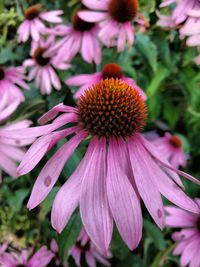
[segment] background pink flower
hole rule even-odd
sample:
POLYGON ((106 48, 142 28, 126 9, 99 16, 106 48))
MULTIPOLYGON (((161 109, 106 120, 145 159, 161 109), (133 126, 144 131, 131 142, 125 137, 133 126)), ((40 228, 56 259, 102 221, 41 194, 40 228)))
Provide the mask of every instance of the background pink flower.
POLYGON ((7 105, 13 102, 18 101, 19 103, 24 101, 26 99, 25 98, 19 87, 23 88, 24 89, 29 89, 29 86, 23 81, 25 80, 24 69, 23 67, 16 67, 6 68, 2 66, 0 66, 0 100, 3 98, 7 105))
MULTIPOLYGON (((183 185, 177 173, 198 184, 200 182, 193 177, 172 167, 168 162, 165 156, 153 145, 146 140, 140 133, 145 124, 146 116, 146 106, 143 99, 136 89, 125 82, 117 79, 107 79, 99 82, 83 93, 76 108, 69 107, 62 104, 56 106, 39 119, 39 123, 44 124, 49 121, 54 120, 50 124, 32 128, 22 131, 16 131, 15 134, 22 136, 39 137, 25 155, 18 169, 18 174, 23 175, 31 171, 51 148, 62 139, 73 134, 72 138, 63 145, 47 162, 40 173, 34 185, 28 204, 29 209, 36 207, 45 199, 57 181, 66 162, 84 139, 91 137, 89 146, 84 157, 75 171, 58 192, 54 201, 52 211, 52 225, 59 233, 63 230, 76 208, 80 205, 80 213, 84 227, 91 240, 104 255, 107 251, 112 237, 114 220, 124 241, 131 250, 135 249, 141 240, 142 232, 142 216, 140 202, 141 198, 152 217, 161 229, 165 226, 165 217, 161 194, 177 205, 187 210, 198 213, 198 206, 182 190, 183 185), (71 127, 59 130, 59 128, 73 122, 71 127), (65 113, 58 116, 61 111, 65 113)), ((3 132, 7 136, 12 136, 7 132, 3 132)))
POLYGON ((79 235, 77 240, 75 244, 69 251, 69 256, 70 254, 73 258, 75 262, 77 267, 81 267, 81 256, 84 255, 85 260, 89 267, 96 267, 96 261, 102 263, 104 267, 105 266, 111 266, 108 260, 106 259, 111 257, 111 253, 109 251, 108 255, 109 254, 107 258, 102 255, 101 254, 96 247, 92 242, 86 232, 84 228, 82 228, 79 235))
POLYGON ((81 55, 84 61, 88 63, 92 63, 93 62, 98 65, 101 61, 101 49, 99 41, 97 35, 98 35, 99 27, 94 23, 83 21, 76 12, 72 18, 72 25, 61 25, 56 27, 52 30, 46 31, 48 32, 64 38, 60 40, 53 46, 49 50, 49 52, 56 51, 58 52, 57 61, 63 60, 70 61, 80 52, 81 55))
MULTIPOLYGON (((199 253, 200 247, 200 212, 197 214, 191 213, 172 206, 166 206, 165 209, 167 213, 166 219, 166 223, 169 227, 176 228, 182 228, 180 231, 173 233, 172 238, 176 243, 176 246, 173 252, 174 255, 181 255, 180 262, 180 266, 183 267, 187 266, 194 267, 200 267, 200 257, 199 253)), ((196 202, 200 205, 200 200, 196 198, 196 202)))
MULTIPOLYGON (((0 126, 0 181, 2 180, 1 171, 2 170, 9 174, 10 175, 16 177, 17 162, 21 161, 25 153, 25 151, 24 147, 27 145, 31 144, 34 140, 33 138, 23 137, 22 139, 19 135, 16 139, 14 134, 16 130, 22 130, 29 127, 31 123, 31 122, 27 120, 23 120, 23 121, 8 123, 4 126, 0 126), (8 132, 13 133, 13 137, 11 138, 10 138, 6 136, 1 136, 1 135, 4 131, 8 132)), ((6 95, 5 94, 1 100, 0 98, 0 123, 1 123, 11 115, 16 109, 19 104, 18 100, 14 102, 6 105, 7 101, 6 95)))
POLYGON ((132 78, 129 78, 124 75, 123 70, 119 65, 114 63, 109 63, 111 64, 107 64, 100 70, 102 71, 92 74, 83 74, 74 76, 66 80, 66 84, 69 86, 80 86, 80 87, 76 93, 74 94, 75 98, 79 98, 84 92, 84 91, 90 87, 94 84, 104 79, 110 78, 121 79, 128 83, 130 85, 134 87, 140 93, 142 97, 146 100, 146 96, 144 92, 136 83, 132 78))
POLYGON ((41 3, 36 5, 30 6, 27 10, 26 8, 24 15, 25 19, 21 24, 18 29, 17 34, 18 32, 18 42, 26 42, 29 38, 30 34, 34 41, 39 41, 40 37, 40 36, 45 28, 46 28, 42 21, 44 21, 52 23, 60 23, 63 21, 62 20, 59 16, 63 14, 63 10, 59 10, 47 11, 49 12, 42 11, 42 7, 41 3))
POLYGON ((28 258, 28 252, 27 250, 23 250, 20 254, 16 252, 4 252, 0 258, 0 266, 5 267, 16 267, 20 266, 27 267, 46 267, 50 262, 54 256, 54 255, 55 254, 48 250, 46 246, 44 246, 40 248, 32 257, 28 258))
POLYGON ((171 134, 167 132, 164 136, 156 139, 153 142, 166 156, 171 164, 176 168, 179 168, 181 165, 183 168, 186 167, 186 163, 188 158, 188 155, 184 153, 183 147, 183 143, 181 139, 177 136, 175 135, 171 135, 171 134))
POLYGON ((78 13, 81 19, 91 23, 98 22, 100 26, 99 36, 102 42, 108 47, 113 46, 117 46, 118 52, 122 52, 125 48, 127 42, 129 47, 133 46, 134 40, 134 33, 133 22, 136 21, 144 27, 146 23, 142 16, 138 16, 138 0, 100 0, 102 1, 94 0, 82 0, 82 2, 87 8, 93 10, 91 11, 83 10, 78 13))
POLYGON ((50 94, 53 87, 57 90, 61 90, 61 82, 56 72, 57 68, 59 70, 65 70, 71 67, 70 66, 69 64, 64 62, 65 61, 60 61, 56 63, 56 53, 54 52, 50 55, 46 56, 46 52, 54 43, 54 38, 53 36, 49 36, 47 40, 42 39, 42 38, 37 42, 33 42, 32 44, 31 53, 32 59, 29 59, 25 60, 23 65, 30 68, 30 70, 27 79, 30 81, 34 79, 35 79, 35 83, 37 88, 40 89, 41 93, 44 94, 50 94))

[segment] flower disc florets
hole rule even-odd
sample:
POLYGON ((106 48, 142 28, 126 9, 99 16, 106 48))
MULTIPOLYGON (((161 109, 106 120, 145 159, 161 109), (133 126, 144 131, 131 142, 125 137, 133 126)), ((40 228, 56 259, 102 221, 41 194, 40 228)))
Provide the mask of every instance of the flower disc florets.
POLYGON ((173 147, 178 148, 182 147, 182 143, 181 139, 174 135, 174 136, 171 137, 170 142, 173 147))
POLYGON ((84 21, 78 17, 80 16, 77 15, 77 13, 72 17, 72 21, 73 27, 74 29, 80 32, 89 31, 95 26, 95 23, 92 23, 84 21))
POLYGON ((45 66, 49 63, 50 59, 51 58, 45 57, 44 56, 45 51, 46 53, 46 49, 41 47, 39 47, 34 51, 33 58, 35 60, 37 64, 41 66, 45 66))
POLYGON ((111 0, 109 6, 109 13, 111 17, 115 20, 120 23, 124 23, 133 20, 137 13, 138 7, 138 1, 136 0, 111 0))
POLYGON ((24 14, 26 19, 28 20, 32 20, 38 17, 39 13, 41 12, 42 6, 41 4, 37 4, 37 5, 30 6, 29 8, 25 10, 24 14))
POLYGON ((5 76, 5 72, 3 68, 3 67, 0 66, 0 80, 3 80, 5 76))
POLYGON ((78 108, 80 117, 80 121, 79 122, 82 128, 88 131, 92 135, 109 137, 112 136, 121 137, 125 138, 131 136, 136 132, 141 131, 145 125, 146 117, 146 105, 138 91, 129 85, 125 82, 121 80, 115 79, 107 79, 101 81, 90 88, 81 96, 78 104, 78 108))

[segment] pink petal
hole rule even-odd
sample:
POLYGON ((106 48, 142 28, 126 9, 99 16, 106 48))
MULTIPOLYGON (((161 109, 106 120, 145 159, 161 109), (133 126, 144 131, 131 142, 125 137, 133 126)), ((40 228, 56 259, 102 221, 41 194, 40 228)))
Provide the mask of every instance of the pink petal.
POLYGON ((85 254, 86 261, 89 267, 96 267, 96 262, 94 256, 90 253, 92 252, 86 251, 86 256, 85 254))
POLYGON ((99 10, 108 10, 108 1, 102 0, 103 1, 95 0, 82 0, 82 2, 84 5, 90 9, 99 10))
POLYGON ((107 187, 107 191, 110 208, 118 229, 124 241, 128 246, 131 250, 135 249, 138 245, 141 239, 142 233, 142 217, 140 205, 139 200, 128 178, 125 174, 120 167, 121 163, 121 159, 119 155, 121 155, 119 148, 120 144, 114 139, 111 139, 109 143, 108 154, 108 160, 107 187))
POLYGON ((82 184, 81 188, 80 209, 81 216, 83 224, 87 233, 91 239, 95 244, 102 252, 106 254, 109 245, 111 240, 112 234, 112 221, 106 193, 106 139, 97 140, 99 139, 93 139, 90 144, 93 149, 91 157, 87 167, 84 172, 82 184))
POLYGON ((73 153, 76 148, 83 139, 85 138, 86 134, 82 132, 79 133, 81 134, 78 134, 74 137, 68 142, 59 149, 50 159, 43 168, 38 177, 35 183, 29 200, 27 205, 29 209, 32 209, 41 203, 45 198, 51 190, 56 182, 66 162, 73 153))
POLYGON ((129 138, 128 142, 128 146, 130 157, 131 164, 136 184, 138 190, 140 195, 144 202, 146 207, 153 218, 159 227, 163 229, 165 222, 165 218, 162 200, 160 194, 154 180, 158 177, 154 176, 157 175, 152 171, 152 167, 149 161, 149 156, 139 139, 136 137, 132 137, 134 138, 129 138))
POLYGON ((108 16, 107 13, 100 12, 86 11, 79 11, 78 14, 81 19, 86 21, 89 22, 98 22, 103 20, 108 16))

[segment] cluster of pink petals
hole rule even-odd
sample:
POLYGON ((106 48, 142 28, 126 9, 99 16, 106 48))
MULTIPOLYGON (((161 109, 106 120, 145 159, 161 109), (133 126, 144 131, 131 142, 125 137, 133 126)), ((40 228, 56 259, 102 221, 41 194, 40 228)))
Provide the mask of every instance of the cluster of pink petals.
MULTIPOLYGON (((69 256, 70 254, 73 258, 75 262, 77 267, 81 267, 81 256, 83 252, 84 254, 86 263, 87 263, 89 267, 96 267, 96 261, 97 261, 103 264, 103 266, 111 266, 107 259, 98 251, 96 247, 92 242, 84 229, 85 228, 82 228, 78 237, 77 241, 78 245, 76 243, 69 251, 69 256), (80 248, 83 247, 83 250, 80 248), (84 247, 88 246, 87 247, 87 248, 84 247)), ((112 257, 110 251, 108 257, 112 257)))
POLYGON ((47 60, 46 64, 42 64, 38 63, 36 59, 35 60, 34 55, 37 51, 35 50, 43 50, 47 51, 54 43, 54 36, 50 36, 45 40, 41 38, 38 42, 32 42, 31 54, 32 58, 33 59, 29 59, 25 60, 23 64, 25 68, 30 68, 27 78, 30 81, 34 79, 35 79, 35 83, 37 88, 39 88, 42 94, 50 94, 53 87, 57 90, 61 90, 61 82, 56 72, 56 70, 66 70, 71 67, 70 66, 70 65, 62 60, 58 61, 56 60, 56 56, 57 56, 55 52, 50 54, 49 53, 47 57, 45 51, 42 56, 42 60, 48 59, 47 60))
POLYGON ((56 42, 49 51, 49 53, 52 53, 53 51, 57 51, 58 55, 57 56, 57 63, 61 60, 70 61, 79 53, 80 53, 84 61, 88 63, 93 63, 93 61, 96 65, 100 64, 101 60, 101 49, 100 44, 98 40, 97 33, 98 35, 98 26, 96 25, 92 28, 90 30, 80 31, 76 30, 73 26, 74 25, 60 25, 49 31, 49 33, 62 37, 62 39, 56 42))
MULTIPOLYGON (((163 27, 169 27, 174 28, 178 26, 181 29, 179 30, 181 38, 186 37, 184 36, 188 37, 186 42, 188 46, 193 46, 200 47, 200 2, 197 0, 184 0, 180 1, 176 0, 164 0, 160 7, 165 7, 171 5, 172 3, 176 3, 176 7, 172 10, 172 14, 170 16, 166 16, 158 14, 160 18, 160 19, 157 24, 163 27)), ((200 56, 196 58, 196 63, 200 65, 200 56)))
POLYGON ((19 88, 20 87, 24 89, 29 89, 28 85, 24 82, 25 78, 24 72, 25 72, 23 67, 12 67, 7 69, 3 67, 0 66, 0 99, 4 99, 5 102, 6 100, 6 104, 10 104, 10 103, 18 101, 19 103, 24 101, 25 99, 24 95, 23 94, 19 88))
MULTIPOLYGON (((84 92, 87 88, 89 88, 94 84, 104 79, 102 71, 92 74, 83 74, 74 76, 70 78, 69 78, 65 81, 68 86, 80 86, 80 87, 76 93, 74 95, 75 98, 79 98, 84 92)), ((132 86, 140 93, 144 100, 147 98, 143 90, 137 85, 135 80, 131 78, 129 78, 124 75, 121 78, 121 79, 128 83, 131 87, 132 86)))
MULTIPOLYGON (((183 267, 189 266, 190 267, 200 267, 200 257, 199 253, 200 249, 200 212, 197 214, 185 211, 176 207, 171 206, 167 206, 165 209, 168 215, 166 217, 166 223, 169 227, 176 228, 182 228, 180 231, 173 233, 172 238, 176 242, 176 246, 173 252, 174 255, 181 255, 180 262, 180 266, 183 267)), ((196 199, 197 204, 198 204, 200 208, 200 200, 196 199)))
MULTIPOLYGON (((108 47, 117 46, 118 52, 122 52, 125 48, 127 42, 129 47, 133 46, 134 40, 134 34, 133 21, 129 21, 124 23, 120 23, 113 19, 110 15, 108 11, 111 0, 82 0, 82 2, 87 8, 92 10, 86 11, 81 11, 77 14, 79 14, 80 18, 88 22, 94 22, 99 24, 100 30, 98 35, 101 41, 108 47)), ((144 19, 140 16, 136 21, 143 27, 145 27, 146 23, 144 19)), ((123 15, 123 9, 122 12, 123 15)))
POLYGON ((43 11, 39 13, 37 17, 31 20, 25 19, 24 20, 19 27, 17 32, 18 36, 18 42, 26 42, 29 38, 31 36, 33 40, 37 42, 40 39, 41 35, 46 28, 46 27, 43 22, 46 21, 46 22, 55 23, 60 23, 63 21, 62 20, 59 16, 63 14, 63 11, 61 10, 54 10, 52 11, 43 11))
POLYGON ((54 253, 49 250, 48 250, 46 246, 41 247, 33 256, 29 258, 28 256, 28 252, 27 250, 23 250, 20 254, 12 251, 10 252, 5 251, 8 249, 8 244, 4 243, 1 248, 0 261, 0 266, 3 267, 14 267, 21 266, 21 265, 25 267, 46 267, 50 262, 54 256, 54 253))
POLYGON ((166 132, 164 136, 156 139, 153 142, 162 152, 167 158, 172 165, 176 168, 183 167, 183 168, 186 167, 186 163, 188 158, 188 155, 184 153, 183 146, 177 147, 173 146, 171 142, 170 142, 173 137, 174 136, 167 132, 166 132))
MULTIPOLYGON (((108 144, 103 136, 102 138, 93 137, 91 141, 84 157, 77 168, 69 179, 65 183, 58 192, 53 204, 52 213, 52 225, 58 232, 62 231, 77 207, 80 206, 80 212, 83 224, 86 231, 92 241, 102 253, 106 252, 108 248, 112 237, 113 219, 124 241, 131 250, 137 247, 142 235, 142 216, 140 204, 140 198, 141 198, 152 217, 161 229, 165 226, 165 222, 164 209, 161 197, 161 194, 172 202, 180 207, 195 213, 199 212, 198 206, 182 191, 182 183, 177 173, 199 184, 199 181, 187 174, 172 167, 168 162, 165 156, 152 144, 145 139, 141 134, 137 133, 130 137, 125 141, 121 138, 111 137, 108 144)), ((57 181, 67 160, 68 160, 80 143, 90 135, 78 126, 79 116, 77 108, 69 107, 61 104, 56 106, 40 118, 39 123, 44 124, 53 119, 53 123, 20 131, 15 131, 15 135, 20 136, 39 137, 30 148, 24 157, 18 169, 18 174, 22 175, 31 171, 51 148, 62 139, 73 134, 75 135, 61 147, 47 162, 40 173, 35 183, 27 206, 31 209, 35 207, 43 201, 49 193, 57 181), (74 126, 59 130, 57 129, 72 122, 74 126), (64 113, 58 116, 60 112, 64 113)), ((13 135, 7 132, 3 133, 8 137, 13 135)))
MULTIPOLYGON (((26 150, 23 148, 27 145, 30 145, 34 140, 33 138, 25 137, 21 138, 20 136, 16 137, 15 136, 15 131, 20 129, 21 130, 28 128, 30 126, 31 122, 27 120, 22 120, 24 121, 13 122, 15 123, 9 123, 3 126, 0 126, 0 181, 2 180, 1 175, 1 170, 5 171, 7 173, 11 176, 12 176, 16 177, 17 162, 20 162, 25 154, 26 150), (14 134, 11 138, 1 134, 5 132, 5 131, 14 134)), ((14 112, 18 105, 18 101, 14 101, 9 104, 7 104, 7 99, 5 94, 1 100, 0 98, 0 123, 2 123, 6 119, 14 112)))

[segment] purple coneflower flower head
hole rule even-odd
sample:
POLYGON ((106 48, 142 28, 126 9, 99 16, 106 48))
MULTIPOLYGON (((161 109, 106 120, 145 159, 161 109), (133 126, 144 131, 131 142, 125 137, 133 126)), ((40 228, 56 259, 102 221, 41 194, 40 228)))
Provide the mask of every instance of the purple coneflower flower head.
POLYGON ((24 68, 22 67, 16 67, 6 68, 2 66, 0 66, 0 99, 4 98, 4 102, 6 98, 6 104, 9 104, 14 101, 22 102, 26 99, 20 89, 21 88, 25 89, 29 89, 28 85, 24 82, 25 78, 24 72, 24 68))
MULTIPOLYGON (((81 256, 84 256, 85 261, 89 267, 96 267, 96 261, 100 262, 101 263, 105 266, 111 266, 107 259, 107 258, 102 255, 101 254, 93 243, 90 239, 86 232, 84 228, 82 228, 79 235, 77 240, 75 244, 69 251, 69 256, 70 254, 73 258, 75 262, 77 267, 81 267, 81 256)), ((109 253, 108 257, 111 257, 111 253, 109 251, 108 255, 109 253)))
POLYGON ((102 71, 92 74, 87 74, 79 75, 69 78, 65 81, 68 86, 80 86, 79 90, 74 94, 74 98, 79 98, 84 92, 87 88, 100 81, 103 79, 113 78, 116 79, 121 79, 123 80, 135 88, 141 94, 144 99, 145 100, 146 100, 146 96, 144 92, 136 83, 132 78, 129 78, 124 75, 123 70, 118 64, 113 63, 109 63, 104 66, 101 70, 102 71))
POLYGON ((38 88, 39 88, 42 94, 50 94, 53 87, 57 90, 61 90, 61 83, 59 78, 56 72, 57 68, 59 70, 65 70, 71 67, 70 66, 69 64, 62 61, 56 63, 56 56, 55 52, 50 55, 46 56, 46 52, 54 43, 54 38, 53 36, 49 36, 47 40, 42 40, 44 39, 40 38, 39 42, 33 42, 32 45, 31 53, 32 59, 29 59, 25 60, 23 65, 26 67, 30 67, 30 71, 27 78, 30 81, 34 79, 35 79, 35 83, 37 87, 38 88))
MULTIPOLYGON (((174 255, 181 255, 180 262, 180 266, 183 267, 189 266, 190 267, 200 267, 200 257, 199 253, 200 249, 200 214, 195 214, 181 209, 176 207, 171 206, 167 206, 165 209, 167 213, 166 219, 166 223, 169 227, 182 229, 177 232, 173 232, 172 239, 176 242, 176 246, 173 252, 174 255)), ((200 199, 196 199, 197 204, 200 206, 200 199)))
POLYGON ((183 147, 183 143, 181 139, 177 136, 175 135, 171 135, 171 134, 167 132, 163 137, 158 138, 152 142, 159 148, 168 159, 171 164, 176 168, 183 167, 183 168, 186 167, 186 163, 188 158, 188 155, 184 153, 183 147))
MULTIPOLYGON (((16 139, 14 135, 15 131, 15 130, 28 128, 30 126, 31 122, 27 120, 22 120, 24 121, 13 122, 15 123, 9 123, 3 126, 0 126, 0 181, 2 180, 1 175, 1 170, 5 171, 7 173, 12 176, 16 177, 16 172, 17 166, 16 162, 20 162, 22 159, 25 153, 25 151, 24 147, 27 145, 31 144, 34 140, 33 138, 21 138, 19 135, 16 139), (13 137, 11 138, 5 136, 1 136, 1 135, 4 131, 8 132, 13 133, 13 137)), ((16 109, 19 104, 19 102, 18 101, 14 101, 9 104, 6 105, 7 101, 7 95, 4 95, 2 99, 0 101, 0 123, 2 124, 16 109)))
POLYGON ((101 49, 100 44, 98 38, 98 34, 99 28, 97 24, 84 21, 79 17, 77 13, 75 13, 72 18, 72 25, 60 25, 51 30, 47 31, 48 32, 57 35, 63 38, 57 42, 50 50, 49 48, 49 54, 53 51, 58 51, 57 62, 63 60, 70 61, 80 52, 81 55, 84 61, 88 63, 94 63, 98 65, 101 61, 101 49))
POLYGON ((136 21, 144 27, 146 23, 142 16, 138 16, 138 0, 100 0, 102 1, 94 0, 82 0, 82 3, 88 8, 93 10, 87 11, 83 10, 78 13, 81 18, 86 21, 91 23, 98 22, 100 26, 99 36, 102 42, 108 47, 113 46, 117 46, 118 52, 122 52, 125 48, 127 42, 130 47, 134 44, 134 36, 133 21, 136 21))
POLYGON ((63 14, 63 10, 46 11, 42 11, 42 7, 41 3, 36 5, 30 6, 29 8, 25 10, 24 15, 24 20, 19 27, 17 32, 18 34, 18 42, 26 42, 29 38, 30 35, 34 41, 39 41, 41 35, 43 31, 46 27, 43 22, 57 23, 61 23, 63 21, 62 20, 59 16, 63 14))
MULTIPOLYGON (((90 138, 90 142, 84 157, 72 175, 61 188, 55 198, 52 210, 52 226, 61 233, 75 209, 79 206, 82 221, 85 229, 91 240, 102 253, 106 253, 111 240, 114 220, 124 241, 131 250, 137 247, 142 235, 142 217, 140 199, 142 199, 146 207, 158 226, 162 229, 165 224, 165 217, 161 194, 174 203, 187 210, 198 213, 199 209, 195 202, 188 197, 181 189, 182 183, 177 173, 199 184, 200 182, 193 177, 172 167, 163 154, 152 144, 147 141, 140 133, 145 125, 147 114, 146 104, 139 91, 122 80, 114 79, 105 79, 87 89, 80 98, 77 107, 73 108, 62 104, 56 106, 39 119, 39 123, 44 124, 53 119, 52 123, 38 127, 34 127, 23 131, 15 131, 15 135, 34 137, 41 136, 31 147, 24 157, 18 169, 18 174, 22 175, 31 171, 48 151, 58 142, 67 136, 72 136, 47 162, 35 182, 28 204, 29 209, 34 208, 44 200, 57 181, 66 162, 81 142, 86 138, 90 138), (69 123, 73 123, 71 127, 58 129, 69 123), (64 113, 59 115, 60 111, 64 113)), ((5 136, 9 137, 9 133, 4 132, 5 136)))
POLYGON ((46 267, 50 262, 54 256, 54 255, 55 254, 48 250, 46 246, 42 246, 32 257, 29 258, 28 256, 28 252, 27 250, 23 250, 21 253, 21 254, 14 252, 4 252, 0 258, 0 266, 5 267, 46 267))

